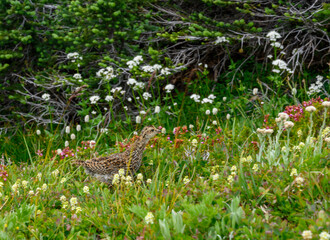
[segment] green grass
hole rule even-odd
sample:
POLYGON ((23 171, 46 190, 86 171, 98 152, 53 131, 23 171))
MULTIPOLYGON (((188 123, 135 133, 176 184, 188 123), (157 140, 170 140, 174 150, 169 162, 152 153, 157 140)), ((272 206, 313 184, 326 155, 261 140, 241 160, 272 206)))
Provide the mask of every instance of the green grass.
MULTIPOLYGON (((218 125, 196 125, 193 129, 185 128, 177 129, 176 134, 170 129, 151 140, 144 154, 142 166, 138 172, 144 176, 142 181, 135 178, 129 183, 122 176, 120 183, 110 188, 85 174, 83 170, 71 164, 78 154, 79 158, 87 159, 93 156, 104 155, 124 150, 124 145, 133 139, 121 140, 133 136, 130 131, 120 134, 111 133, 98 135, 96 147, 90 147, 89 143, 82 144, 81 140, 88 139, 87 122, 81 132, 76 132, 72 126, 71 131, 78 137, 71 141, 69 147, 63 148, 65 136, 42 131, 41 135, 36 135, 34 128, 11 138, 16 142, 5 139, 4 144, 8 149, 3 161, 7 161, 11 153, 15 160, 13 164, 3 166, 1 171, 8 174, 0 189, 0 239, 197 239, 286 239, 301 238, 302 231, 311 230, 315 240, 322 231, 329 232, 329 168, 329 145, 320 138, 320 129, 311 131, 315 139, 309 140, 307 134, 296 138, 295 125, 289 135, 284 132, 276 141, 277 127, 272 134, 258 137, 251 121, 242 118, 219 121, 215 116, 206 116, 205 124, 218 120, 218 125), (265 142, 263 151, 250 141, 265 142), (62 146, 63 156, 55 153, 62 146), (24 156, 25 161, 19 161, 19 155, 24 156), (115 146, 114 138, 122 143, 115 146), (42 151, 42 157, 37 155, 38 150, 42 151), (315 151, 321 143, 321 151, 315 151), (290 150, 283 150, 284 145, 290 150)), ((305 123, 309 123, 309 115, 305 116, 305 123)))

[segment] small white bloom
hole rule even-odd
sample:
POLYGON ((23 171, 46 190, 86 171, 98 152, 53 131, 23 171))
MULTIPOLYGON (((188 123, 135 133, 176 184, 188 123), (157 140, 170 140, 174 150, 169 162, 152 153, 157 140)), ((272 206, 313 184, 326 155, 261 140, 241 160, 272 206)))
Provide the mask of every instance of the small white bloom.
POLYGON ((43 184, 41 188, 44 192, 46 191, 48 187, 47 184, 43 184))
POLYGON ((189 183, 190 181, 189 177, 187 176, 185 176, 183 180, 183 182, 185 185, 189 183))
POLYGON ((70 136, 71 140, 75 140, 76 137, 75 134, 72 133, 70 136))
POLYGON ((68 134, 70 133, 70 126, 66 126, 65 132, 68 134))
POLYGON ((258 88, 253 88, 253 92, 252 90, 253 95, 257 95, 258 93, 258 88))
POLYGON ((281 38, 281 36, 278 32, 274 31, 270 31, 266 36, 267 37, 272 41, 276 41, 276 40, 281 38))
POLYGON ((151 184, 152 182, 152 180, 151 179, 147 179, 147 184, 151 184))
POLYGON ((60 183, 64 183, 68 180, 66 178, 62 178, 60 182, 60 183))
POLYGON ((328 232, 323 231, 323 233, 322 231, 320 235, 319 233, 320 240, 329 240, 330 238, 330 234, 326 233, 328 232))
POLYGON ((83 191, 84 193, 89 194, 89 187, 88 186, 84 186, 83 191))
POLYGON ((227 114, 226 117, 227 120, 229 120, 231 116, 230 114, 227 114))
POLYGON ((38 129, 36 132, 37 135, 40 135, 41 133, 42 132, 38 129))
POLYGON ((137 63, 136 62, 131 60, 132 61, 129 61, 126 63, 130 69, 131 69, 136 66, 137 66, 137 63))
POLYGON ((169 84, 165 86, 165 89, 167 93, 169 93, 173 90, 175 86, 173 84, 169 84))
POLYGON ((94 115, 98 112, 95 111, 90 112, 94 115))
POLYGON ((306 230, 302 232, 302 236, 304 240, 312 239, 313 237, 313 235, 311 231, 310 230, 306 230))
POLYGON ((146 101, 147 100, 153 96, 149 93, 147 92, 145 92, 143 93, 143 97, 146 101))
POLYGON ((150 212, 148 212, 145 218, 145 222, 148 224, 154 224, 154 215, 150 212))
POLYGON ((140 174, 137 174, 137 179, 142 181, 143 180, 143 176, 142 173, 138 173, 140 174))
POLYGON ((30 195, 34 195, 34 191, 32 190, 30 190, 28 194, 30 195))
POLYGON ((70 200, 70 202, 71 206, 75 206, 77 203, 77 198, 76 197, 72 197, 70 200))
POLYGON ((190 129, 194 128, 194 125, 190 124, 189 127, 190 129))
POLYGON ((220 174, 215 173, 217 174, 211 175, 212 180, 214 181, 218 180, 220 176, 218 175, 220 174))
POLYGON ((227 99, 227 97, 223 97, 223 98, 224 103, 227 99))
POLYGON ((278 114, 278 117, 283 120, 287 120, 289 117, 290 116, 286 113, 282 112, 278 114))
POLYGON ((86 122, 90 122, 88 121, 90 120, 89 115, 86 115, 84 118, 85 123, 86 122))
POLYGON ((294 124, 292 121, 285 121, 284 124, 284 126, 286 129, 291 128, 295 125, 294 124))
POLYGON ((208 115, 210 115, 210 110, 206 110, 205 114, 208 115))
POLYGON ((49 101, 50 99, 50 94, 45 93, 45 94, 42 95, 42 99, 46 100, 44 101, 49 101))
POLYGON ((114 97, 113 99, 113 96, 108 95, 105 97, 105 101, 109 102, 113 101, 114 97))
POLYGON ((82 77, 81 74, 77 73, 73 75, 73 79, 74 78, 78 80, 83 78, 82 77))
POLYGON ((312 112, 316 111, 316 108, 313 106, 309 106, 304 109, 308 112, 312 112))
POLYGON ((100 99, 100 97, 96 95, 95 96, 91 96, 90 98, 91 104, 96 104, 100 99))
POLYGON ((68 147, 69 145, 69 141, 65 141, 65 147, 68 147))
POLYGON ((200 102, 200 96, 196 94, 194 94, 189 97, 194 100, 196 102, 200 102))
POLYGON ((143 62, 143 57, 141 55, 137 55, 139 56, 134 57, 133 61, 137 63, 137 64, 141 64, 139 63, 143 62))
POLYGON ((217 121, 213 121, 212 123, 213 125, 217 125, 217 121))
POLYGON ((62 202, 65 202, 66 200, 66 198, 63 194, 60 198, 61 203, 62 202))
POLYGON ((55 178, 59 173, 59 170, 57 169, 55 170, 51 173, 55 178))
POLYGON ((171 74, 170 69, 166 67, 167 68, 161 69, 161 75, 170 75, 171 74))
POLYGON ((160 108, 161 107, 157 106, 155 108, 155 113, 160 113, 160 108))
POLYGON ((330 107, 330 101, 324 101, 322 104, 322 106, 326 107, 330 107))
POLYGON ((23 180, 22 183, 23 188, 27 188, 28 182, 29 181, 23 180))
POLYGON ((214 43, 216 44, 228 42, 230 41, 225 37, 219 37, 219 35, 214 43))
POLYGON ((162 135, 163 134, 166 134, 166 128, 163 127, 161 130, 162 135))
POLYGON ((135 85, 137 82, 135 79, 131 78, 129 78, 127 82, 127 85, 135 85))

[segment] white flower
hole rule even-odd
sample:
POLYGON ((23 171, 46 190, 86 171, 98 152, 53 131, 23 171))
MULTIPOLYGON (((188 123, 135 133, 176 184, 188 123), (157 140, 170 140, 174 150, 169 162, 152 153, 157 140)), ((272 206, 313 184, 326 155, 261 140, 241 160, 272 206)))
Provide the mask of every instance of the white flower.
POLYGON ((278 117, 283 120, 285 120, 289 118, 289 115, 286 113, 282 112, 278 114, 278 117))
POLYGON ((68 147, 69 145, 69 141, 65 141, 65 147, 68 147))
POLYGON ((272 59, 274 57, 272 55, 268 55, 267 58, 272 59))
POLYGON ((291 128, 295 125, 294 124, 292 121, 285 121, 284 124, 284 126, 286 129, 291 128))
POLYGON ((140 174, 137 174, 137 179, 142 181, 143 180, 143 176, 142 173, 138 173, 140 174))
POLYGON ((269 134, 268 135, 273 133, 275 131, 272 129, 266 129, 264 130, 265 134, 269 134))
POLYGON ((256 172, 260 169, 259 168, 258 164, 254 164, 252 169, 255 173, 256 172))
POLYGON ((206 110, 205 114, 208 115, 210 115, 210 110, 206 110))
POLYGON ((163 67, 162 66, 158 64, 155 64, 152 66, 154 70, 159 70, 163 67))
POLYGON ((143 93, 143 97, 146 101, 147 100, 153 96, 149 93, 147 92, 145 92, 143 93))
POLYGON ((37 135, 40 135, 41 133, 42 132, 38 129, 36 132, 37 135))
POLYGON ((137 66, 137 63, 136 62, 131 60, 132 61, 129 61, 126 63, 131 70, 134 66, 137 66))
POLYGON ((113 97, 113 96, 108 95, 105 97, 105 101, 110 102, 111 100, 112 102, 114 98, 113 97))
POLYGON ((143 57, 141 55, 137 55, 139 56, 134 57, 133 61, 137 63, 138 64, 142 62, 143 62, 143 57))
POLYGON ((276 41, 276 40, 281 38, 281 36, 278 32, 274 31, 270 31, 266 36, 267 37, 272 41, 276 41))
POLYGON ((12 190, 14 193, 18 193, 18 187, 19 187, 18 183, 16 183, 12 185, 12 190))
POLYGON ((161 75, 170 75, 171 74, 170 69, 166 67, 167 68, 161 69, 161 75))
POLYGON ((141 123, 141 117, 140 116, 136 116, 136 123, 139 124, 141 123))
POLYGON ((275 66, 276 66, 280 67, 278 68, 283 70, 287 69, 287 63, 282 60, 278 59, 276 60, 275 60, 271 63, 275 66))
POLYGON ((183 180, 183 182, 185 185, 189 183, 190 181, 189 177, 187 176, 185 176, 183 180))
POLYGON ((227 99, 227 97, 223 97, 223 98, 224 103, 227 99))
POLYGON ((169 84, 165 86, 165 89, 167 93, 169 93, 173 90, 175 86, 171 84, 169 84))
POLYGON ((98 112, 95 111, 90 112, 94 115, 98 112))
POLYGON ((297 176, 298 175, 297 170, 298 169, 293 168, 291 171, 290 176, 297 176))
POLYGON ((154 72, 154 68, 152 66, 148 65, 144 66, 142 66, 141 69, 145 72, 149 73, 153 73, 154 72))
POLYGON ((47 184, 43 184, 41 188, 44 192, 46 191, 48 187, 47 184))
POLYGON ((77 207, 75 208, 76 210, 76 214, 82 211, 81 207, 77 207))
POLYGON ((32 190, 30 190, 28 194, 30 195, 34 195, 34 191, 32 190))
POLYGON ((319 233, 320 240, 329 240, 330 238, 330 234, 326 233, 328 232, 323 231, 323 233, 322 231, 320 235, 319 233))
POLYGON ((220 174, 215 173, 217 174, 211 175, 212 180, 214 181, 218 180, 220 176, 218 175, 220 174))
MULTIPOLYGON (((40 182, 42 175, 42 173, 40 171, 37 175, 37 177, 39 180, 40 182)), ((1 181, 0 183, 0 188, 1 186, 1 181)))
POLYGON ((258 93, 258 88, 253 88, 253 92, 252 90, 253 95, 257 95, 258 93))
POLYGON ((67 55, 67 59, 71 60, 71 62, 74 62, 78 59, 82 60, 82 56, 79 56, 79 53, 75 52, 71 53, 68 53, 67 55))
POLYGON ((213 121, 212 123, 213 125, 217 125, 217 121, 213 121))
POLYGON ((75 134, 72 133, 70 137, 72 139, 70 140, 75 140, 76 137, 75 134))
POLYGON ((326 107, 330 107, 330 101, 324 101, 322 104, 322 106, 326 107))
POLYGON ((190 124, 189 127, 190 129, 194 128, 194 125, 190 124))
POLYGON ((82 77, 81 74, 77 73, 73 75, 73 79, 74 78, 78 80, 83 78, 82 77))
POLYGON ((51 173, 55 178, 59 173, 59 170, 57 169, 55 170, 51 173))
POLYGON ((70 202, 71 206, 75 206, 77 203, 77 198, 76 197, 72 197, 70 200, 70 202))
POLYGON ((166 134, 166 128, 163 127, 161 130, 162 135, 163 134, 166 134))
POLYGON ((83 191, 84 193, 89 194, 89 187, 88 186, 84 186, 83 191))
POLYGON ((70 126, 66 126, 65 131, 68 135, 70 132, 70 126))
POLYGON ((208 99, 214 100, 216 97, 214 94, 210 94, 208 97, 208 99))
POLYGON ((227 120, 229 120, 231 116, 230 114, 227 114, 226 117, 227 120))
POLYGON ((50 94, 45 93, 45 94, 42 95, 42 99, 46 100, 44 101, 49 101, 50 99, 50 94))
POLYGON ((91 96, 90 98, 91 104, 96 104, 98 100, 99 102, 100 98, 100 97, 96 95, 95 96, 91 96))
POLYGON ((273 69, 272 72, 276 73, 280 73, 280 70, 276 69, 273 69))
POLYGON ((89 115, 86 115, 84 118, 85 123, 86 122, 89 122, 89 118, 90 120, 89 115))
POLYGON ((62 202, 65 202, 66 200, 66 198, 63 194, 60 198, 61 203, 62 202))
POLYGON ((272 42, 270 45, 277 48, 282 49, 285 47, 280 43, 278 42, 272 42))
POLYGON ((198 144, 198 143, 197 139, 193 139, 191 142, 191 143, 195 148, 198 144))
POLYGON ((144 219, 147 224, 153 224, 154 222, 154 215, 150 212, 148 212, 145 218, 146 219, 144 219))
POLYGON ((302 236, 304 240, 311 239, 313 238, 313 235, 311 231, 310 230, 306 230, 302 232, 302 236))
POLYGON ((28 182, 29 181, 23 180, 22 183, 23 188, 27 188, 28 182))
POLYGON ((160 108, 161 107, 157 106, 155 108, 155 113, 160 113, 160 108))
POLYGON ((135 79, 131 78, 129 78, 127 82, 127 85, 135 85, 137 82, 135 79))
POLYGON ((200 102, 199 98, 200 100, 200 96, 196 94, 194 94, 189 97, 194 100, 196 102, 200 102))
POLYGON ((313 106, 309 106, 304 109, 308 112, 312 112, 316 111, 316 108, 313 106))
POLYGON ((60 182, 61 183, 63 183, 67 181, 67 179, 66 178, 62 178, 60 182))
POLYGON ((296 95, 297 93, 297 89, 296 88, 292 88, 292 92, 291 90, 292 94, 292 95, 296 95))
POLYGON ((118 184, 120 180, 119 174, 115 174, 113 178, 112 183, 114 185, 118 184))
POLYGON ((151 179, 147 179, 147 184, 151 184, 152 182, 152 180, 151 179))
POLYGON ((108 129, 106 128, 102 128, 101 127, 100 132, 103 133, 107 134, 108 133, 108 129))
POLYGON ((202 104, 207 103, 213 103, 213 100, 207 98, 203 98, 202 103, 202 104))
POLYGON ((226 37, 219 37, 219 35, 214 43, 217 44, 226 42, 230 42, 229 41, 226 37))

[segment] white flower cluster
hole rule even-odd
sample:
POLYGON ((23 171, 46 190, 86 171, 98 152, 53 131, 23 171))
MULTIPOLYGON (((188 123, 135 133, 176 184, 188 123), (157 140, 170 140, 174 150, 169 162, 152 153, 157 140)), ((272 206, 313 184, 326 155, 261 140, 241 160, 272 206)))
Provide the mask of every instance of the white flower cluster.
POLYGON ((127 82, 127 85, 132 85, 134 90, 136 90, 143 89, 145 85, 145 83, 136 81, 135 79, 131 78, 129 78, 127 82))
POLYGON ((46 100, 44 101, 49 101, 50 99, 50 94, 45 93, 42 95, 42 99, 46 100))
POLYGON ((211 94, 206 98, 203 98, 202 103, 201 101, 202 104, 207 103, 213 103, 213 100, 217 97, 215 95, 211 94))
POLYGON ((136 66, 138 66, 142 61, 143 63, 143 57, 139 55, 135 57, 134 58, 134 59, 130 61, 129 61, 126 63, 129 68, 131 69, 136 66))
POLYGON ((100 99, 100 97, 96 95, 90 97, 91 104, 96 104, 100 99))
POLYGON ((272 41, 276 41, 276 40, 281 38, 281 36, 278 32, 274 31, 270 31, 266 36, 267 37, 272 41))
POLYGON ((216 41, 213 43, 217 44, 226 42, 230 42, 229 41, 226 37, 217 37, 216 41))
POLYGON ((102 77, 106 79, 106 80, 110 80, 116 77, 117 75, 112 67, 107 67, 102 69, 101 69, 96 73, 97 77, 102 77))
POLYGON ((77 73, 73 75, 73 78, 77 80, 79 81, 77 82, 82 82, 81 78, 82 80, 82 78, 81 74, 77 73))
POLYGON ((169 93, 173 90, 175 86, 173 84, 169 84, 165 86, 165 89, 167 93, 169 93))
POLYGON ((321 90, 323 86, 323 76, 318 75, 316 78, 318 80, 310 86, 308 91, 307 92, 307 93, 309 96, 313 94, 321 92, 321 90))
POLYGON ((75 52, 67 54, 67 59, 71 60, 71 62, 74 62, 78 59, 82 60, 82 56, 79 56, 79 53, 75 52))
POLYGON ((156 64, 152 66, 149 65, 143 66, 141 68, 144 72, 149 73, 153 73, 154 71, 158 71, 162 69, 162 66, 158 64, 156 64))
POLYGON ((117 87, 110 90, 112 91, 110 92, 114 93, 121 92, 119 93, 123 95, 126 91, 122 90, 122 87, 117 87))
POLYGON ((189 97, 192 99, 196 102, 200 102, 200 95, 194 94, 193 94, 189 97))
POLYGON ((280 59, 279 59, 272 61, 272 65, 275 67, 277 67, 272 70, 272 71, 276 73, 280 73, 284 71, 286 71, 291 74, 294 72, 289 68, 288 67, 286 62, 280 59))
POLYGON ((143 93, 143 97, 146 101, 147 100, 153 96, 149 93, 147 92, 145 92, 143 93))

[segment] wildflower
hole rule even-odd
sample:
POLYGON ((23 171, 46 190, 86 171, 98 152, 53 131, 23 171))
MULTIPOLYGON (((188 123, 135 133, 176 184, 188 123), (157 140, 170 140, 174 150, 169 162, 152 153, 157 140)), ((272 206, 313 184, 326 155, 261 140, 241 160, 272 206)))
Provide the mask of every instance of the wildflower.
POLYGON ((271 31, 267 33, 266 37, 267 37, 272 41, 276 41, 276 40, 281 38, 281 36, 278 32, 274 31, 271 31))
POLYGON ((30 195, 34 195, 34 191, 32 190, 31 190, 27 193, 30 195))
POLYGON ((328 232, 323 231, 323 233, 322 231, 320 235, 319 233, 320 240, 329 240, 330 238, 330 234, 326 233, 328 232))
POLYGON ((142 181, 143 180, 143 176, 140 172, 138 175, 137 173, 137 179, 142 181))
POLYGON ((194 147, 197 147, 198 142, 197 139, 193 139, 192 142, 191 142, 194 147))
POLYGON ((85 123, 86 122, 89 122, 89 118, 90 120, 89 115, 86 115, 84 118, 85 123))
POLYGON ((217 125, 217 121, 213 121, 212 123, 213 125, 217 125))
POLYGON ((19 185, 20 184, 16 183, 12 185, 12 190, 14 193, 18 193, 18 189, 19 185))
POLYGON ((161 130, 162 135, 163 134, 166 134, 166 128, 163 127, 161 130))
POLYGON ((61 183, 63 183, 67 181, 67 179, 66 178, 62 178, 60 182, 61 183))
POLYGON ((113 96, 108 95, 105 97, 105 101, 109 102, 113 101, 114 97, 113 99, 113 96))
POLYGON ((46 191, 48 187, 47 184, 43 184, 41 188, 44 192, 46 191))
POLYGON ((309 106, 304 109, 308 112, 312 112, 316 111, 316 108, 313 106, 309 106))
POLYGON ((76 197, 72 197, 70 200, 70 202, 71 206, 75 206, 77 203, 77 198, 76 197))
POLYGON ((165 86, 165 89, 167 93, 169 93, 173 90, 175 86, 171 84, 169 84, 165 86))
POLYGON ((152 180, 151 179, 147 179, 147 184, 151 184, 152 182, 152 180))
POLYGON ((322 106, 326 107, 330 107, 330 101, 324 101, 322 104, 322 106))
POLYGON ((227 114, 226 117, 227 120, 229 120, 231 116, 230 114, 227 114))
POLYGON ((141 55, 137 55, 139 56, 134 57, 133 61, 137 63, 138 64, 142 62, 143 62, 143 57, 141 55))
POLYGON ((277 42, 272 42, 270 45, 276 48, 283 49, 284 47, 281 43, 277 42))
POLYGON ((200 96, 196 94, 194 94, 189 97, 194 100, 196 102, 200 102, 200 96))
POLYGON ((41 189, 42 188, 37 187, 36 190, 36 195, 38 195, 40 193, 41 189))
POLYGON ((150 212, 148 212, 145 218, 145 222, 148 224, 153 224, 154 222, 154 215, 150 212))
POLYGON ((205 114, 208 115, 210 115, 210 110, 206 110, 205 114))
POLYGON ((257 95, 258 93, 258 88, 254 88, 252 92, 254 94, 252 95, 257 95))
POLYGON ((284 127, 287 129, 292 128, 294 125, 295 124, 291 121, 285 121, 284 123, 284 127))
POLYGON ((142 110, 143 111, 140 111, 141 116, 142 115, 145 115, 146 113, 146 112, 142 110))
POLYGON ((44 101, 49 101, 50 99, 50 94, 45 93, 45 94, 42 95, 42 99, 46 100, 44 101))
POLYGON ((123 169, 119 169, 118 173, 120 176, 124 176, 125 172, 125 170, 123 169))
POLYGON ((224 103, 227 99, 227 97, 223 97, 223 98, 224 103))
POLYGON ((39 215, 43 212, 41 210, 37 210, 36 214, 39 215))
POLYGON ((68 147, 69 145, 69 141, 65 141, 65 147, 68 147))
POLYGON ((258 164, 254 164, 252 169, 255 173, 256 172, 260 169, 259 168, 258 164))
POLYGON ((330 143, 330 137, 328 137, 323 140, 327 143, 330 143))
POLYGON ((149 93, 147 92, 145 92, 143 93, 143 97, 146 101, 147 100, 153 96, 149 93))
POLYGON ((74 62, 78 59, 82 60, 82 56, 79 56, 79 53, 75 52, 71 53, 68 53, 67 55, 67 59, 71 60, 71 62, 74 62))
POLYGON ((75 208, 76 210, 76 214, 80 213, 82 211, 81 207, 77 207, 75 208))
POLYGON ((273 133, 275 131, 272 129, 265 129, 265 134, 268 134, 269 135, 273 133))
POLYGON ((219 37, 219 35, 214 43, 217 44, 226 42, 230 42, 229 41, 226 37, 219 37))
POLYGON ((136 116, 136 123, 139 124, 141 123, 141 117, 140 116, 136 116))
POLYGON ((213 115, 216 115, 218 113, 218 109, 217 108, 213 108, 212 111, 213 115))
POLYGON ((77 133, 78 132, 81 131, 81 125, 77 125, 76 128, 77 133))
POLYGON ((132 177, 131 176, 127 176, 126 179, 125 185, 130 186, 132 186, 132 177))
POLYGON ((170 75, 171 74, 170 69, 166 67, 167 68, 161 69, 161 75, 170 75))
POLYGON ((219 175, 217 172, 216 174, 212 175, 211 176, 212 180, 214 181, 218 180, 220 176, 219 175))
POLYGON ((3 188, 4 184, 3 182, 0 182, 0 188, 3 188))
POLYGON ((82 77, 81 74, 77 73, 73 75, 73 79, 74 78, 78 80, 83 78, 82 77))
POLYGON ((157 106, 155 108, 155 113, 159 113, 160 112, 160 108, 161 107, 157 106))
POLYGON ((125 64, 127 64, 130 69, 131 69, 135 66, 137 66, 137 63, 134 61, 129 61, 125 64))
POLYGON ((29 181, 23 180, 22 183, 23 188, 27 188, 28 182, 29 181))
POLYGON ((36 132, 37 135, 40 135, 41 133, 42 132, 38 129, 36 132))
POLYGON ((70 126, 66 126, 65 131, 68 135, 70 132, 70 126))
POLYGON ((292 88, 292 95, 296 95, 297 93, 297 89, 296 88, 292 88))
POLYGON ((95 96, 91 96, 90 98, 91 104, 96 104, 100 99, 100 97, 96 95, 95 96))
POLYGON ((234 164, 231 168, 232 173, 234 170, 234 172, 237 171, 237 168, 234 164))
POLYGON ((297 169, 293 168, 291 171, 290 176, 297 176, 298 174, 297 173, 297 169))
POLYGON ((313 238, 313 235, 311 231, 310 230, 306 230, 302 232, 302 236, 304 240, 311 239, 313 238))
POLYGON ((287 69, 287 63, 282 60, 278 59, 276 61, 275 59, 272 63, 272 65, 276 66, 280 69, 285 70, 287 69))
POLYGON ((183 180, 183 182, 185 185, 189 183, 190 181, 189 177, 187 176, 185 176, 183 180))
POLYGON ((190 124, 189 127, 190 129, 194 128, 194 125, 190 124))
POLYGON ((229 175, 227 179, 228 183, 230 184, 234 181, 234 177, 231 175, 229 175))
POLYGON ((89 194, 89 187, 88 186, 84 186, 83 191, 84 193, 89 194))
POLYGON ((148 164, 151 166, 153 165, 153 160, 150 160, 148 164))
POLYGON ((94 140, 91 140, 90 143, 90 148, 94 148, 94 147, 96 143, 94 140))
POLYGON ((59 170, 57 169, 55 170, 51 173, 55 178, 59 173, 59 170))
POLYGON ((127 100, 130 102, 132 101, 132 98, 129 97, 127 100))
POLYGON ((112 184, 115 185, 119 183, 119 174, 115 174, 112 181, 112 184))
POLYGON ((68 202, 67 201, 63 201, 62 204, 62 208, 65 209, 68 207, 68 202))
POLYGON ((75 134, 72 133, 70 136, 71 140, 75 140, 76 137, 75 134))

